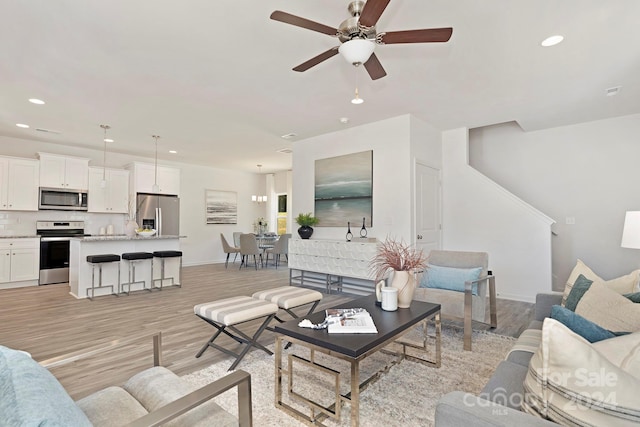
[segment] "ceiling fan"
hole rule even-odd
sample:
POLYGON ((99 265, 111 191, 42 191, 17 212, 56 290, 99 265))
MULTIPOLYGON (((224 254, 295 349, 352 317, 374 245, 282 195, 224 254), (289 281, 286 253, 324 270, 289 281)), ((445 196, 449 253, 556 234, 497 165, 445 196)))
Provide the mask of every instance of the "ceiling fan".
POLYGON ((391 0, 358 0, 350 2, 348 10, 352 17, 343 21, 337 29, 332 27, 281 11, 275 11, 270 15, 271 19, 332 36, 338 38, 342 44, 324 52, 293 68, 294 71, 302 72, 340 53, 351 63, 356 66, 363 64, 372 80, 376 80, 385 76, 386 72, 374 52, 375 44, 423 43, 446 42, 451 38, 453 28, 444 28, 424 29, 387 32, 377 32, 376 23, 391 0))

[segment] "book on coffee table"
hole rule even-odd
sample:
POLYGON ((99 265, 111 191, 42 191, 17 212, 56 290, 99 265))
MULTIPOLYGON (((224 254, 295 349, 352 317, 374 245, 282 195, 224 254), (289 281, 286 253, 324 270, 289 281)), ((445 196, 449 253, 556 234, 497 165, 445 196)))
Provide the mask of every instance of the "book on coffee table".
POLYGON ((328 333, 378 333, 377 329, 370 314, 365 309, 359 308, 350 308, 348 309, 326 309, 326 321, 329 323, 328 328, 328 333))

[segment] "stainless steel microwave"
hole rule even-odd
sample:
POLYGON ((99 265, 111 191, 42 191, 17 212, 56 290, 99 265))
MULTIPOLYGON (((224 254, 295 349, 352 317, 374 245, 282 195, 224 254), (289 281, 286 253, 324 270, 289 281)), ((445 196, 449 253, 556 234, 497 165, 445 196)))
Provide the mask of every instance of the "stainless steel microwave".
POLYGON ((51 188, 40 187, 39 196, 39 210, 63 210, 88 211, 88 193, 82 190, 78 190, 51 188))

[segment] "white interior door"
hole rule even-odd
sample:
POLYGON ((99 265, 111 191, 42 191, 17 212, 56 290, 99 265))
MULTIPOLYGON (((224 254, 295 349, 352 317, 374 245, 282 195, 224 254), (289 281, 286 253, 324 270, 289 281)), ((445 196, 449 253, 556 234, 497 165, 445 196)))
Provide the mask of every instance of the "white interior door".
POLYGON ((439 249, 441 246, 441 202, 440 179, 440 170, 427 166, 423 164, 417 163, 416 168, 415 186, 416 190, 415 212, 416 224, 416 247, 422 249, 426 255, 433 249, 439 249))

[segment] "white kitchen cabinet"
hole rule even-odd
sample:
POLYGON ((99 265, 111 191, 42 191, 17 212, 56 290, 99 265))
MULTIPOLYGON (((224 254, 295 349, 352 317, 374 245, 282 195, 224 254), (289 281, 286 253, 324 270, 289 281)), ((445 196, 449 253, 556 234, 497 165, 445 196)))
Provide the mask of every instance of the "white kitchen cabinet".
POLYGON ((172 167, 158 165, 157 170, 157 182, 159 189, 158 191, 153 191, 153 186, 156 181, 156 170, 154 164, 138 163, 127 164, 127 169, 131 171, 131 191, 135 193, 141 192, 144 193, 151 193, 177 195, 179 196, 180 192, 180 169, 172 167))
POLYGON ((88 190, 88 169, 89 159, 72 157, 46 153, 38 153, 40 161, 40 187, 73 189, 76 190, 88 190))
POLYGON ((0 239, 0 283, 31 281, 38 280, 39 276, 39 238, 22 238, 20 239, 0 239))
POLYGON ((105 169, 104 174, 107 183, 105 187, 101 185, 103 177, 103 168, 97 167, 89 167, 89 174, 88 207, 88 212, 113 213, 128 213, 129 209, 129 171, 118 169, 105 169))
POLYGON ((0 210, 11 210, 34 211, 38 211, 38 193, 39 171, 39 164, 37 160, 6 157, 0 157, 0 210))

